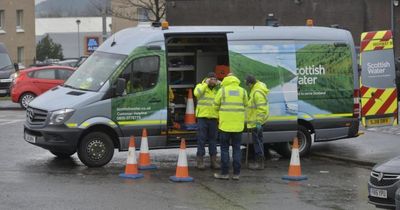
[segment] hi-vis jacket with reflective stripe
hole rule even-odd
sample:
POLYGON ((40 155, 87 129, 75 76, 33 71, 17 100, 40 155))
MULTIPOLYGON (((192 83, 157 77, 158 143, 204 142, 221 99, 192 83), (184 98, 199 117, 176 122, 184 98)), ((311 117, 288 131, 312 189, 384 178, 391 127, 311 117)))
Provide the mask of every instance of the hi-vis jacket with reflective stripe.
POLYGON ((248 102, 248 98, 246 90, 245 90, 239 86, 240 80, 234 76, 226 76, 221 83, 221 87, 218 91, 214 101, 214 106, 217 111, 218 109, 219 121, 219 129, 225 132, 242 132, 244 128, 245 118, 245 108, 248 102))
POLYGON ((213 107, 214 98, 215 98, 217 91, 216 86, 212 89, 209 88, 204 79, 203 82, 196 85, 195 89, 194 90, 194 94, 197 99, 196 116, 198 118, 218 118, 218 114, 216 110, 213 107))
POLYGON ((269 94, 269 90, 265 84, 259 81, 257 81, 253 86, 251 89, 249 96, 249 100, 247 106, 247 127, 250 128, 254 128, 258 124, 262 125, 262 124, 266 123, 267 120, 269 115, 269 106, 267 96, 269 94))

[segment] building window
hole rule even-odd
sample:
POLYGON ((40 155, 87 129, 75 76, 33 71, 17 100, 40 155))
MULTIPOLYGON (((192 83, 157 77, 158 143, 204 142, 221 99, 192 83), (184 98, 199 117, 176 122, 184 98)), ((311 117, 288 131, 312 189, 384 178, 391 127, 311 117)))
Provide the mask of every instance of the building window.
POLYGON ((0 10, 0 32, 3 31, 4 31, 5 27, 5 17, 4 12, 5 14, 4 10, 0 10))
POLYGON ((23 10, 17 10, 16 16, 17 14, 16 22, 17 20, 16 24, 17 32, 23 32, 23 10))
POLYGON ((148 9, 142 8, 137 8, 138 20, 140 22, 148 22, 149 20, 149 13, 148 9))
POLYGON ((24 61, 24 47, 18 47, 17 50, 18 55, 17 60, 18 63, 23 63, 24 61))

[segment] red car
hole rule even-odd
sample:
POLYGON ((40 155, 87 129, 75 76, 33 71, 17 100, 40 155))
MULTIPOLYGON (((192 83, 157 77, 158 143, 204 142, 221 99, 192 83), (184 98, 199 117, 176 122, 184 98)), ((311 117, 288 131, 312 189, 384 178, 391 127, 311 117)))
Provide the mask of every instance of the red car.
POLYGON ((46 66, 44 67, 34 67, 23 70, 17 72, 12 83, 11 90, 11 95, 12 101, 16 103, 20 103, 21 107, 26 109, 30 101, 39 95, 54 87, 64 83, 65 80, 71 76, 75 69, 71 67, 63 66, 46 66))

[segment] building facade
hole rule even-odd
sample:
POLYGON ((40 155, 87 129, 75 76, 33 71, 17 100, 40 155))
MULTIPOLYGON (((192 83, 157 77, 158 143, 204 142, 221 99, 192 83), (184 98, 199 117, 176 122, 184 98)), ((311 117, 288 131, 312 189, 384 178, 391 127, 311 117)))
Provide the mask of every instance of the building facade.
MULTIPOLYGON (((359 45, 360 36, 363 31, 386 30, 391 29, 392 16, 394 19, 395 33, 397 37, 400 33, 400 28, 395 25, 400 22, 400 9, 398 0, 334 0, 336 1, 328 0, 167 0, 167 19, 171 25, 265 25, 268 15, 272 15, 276 18, 280 25, 305 25, 307 19, 313 19, 316 26, 329 26, 336 25, 351 31, 356 45, 359 45), (392 8, 393 3, 394 15, 391 14, 392 8)), ((396 52, 399 57, 400 53, 399 48, 400 41, 396 36, 395 41, 396 52)))
MULTIPOLYGON (((82 56, 90 54, 89 50, 90 46, 89 41, 91 40, 95 40, 97 46, 103 42, 102 37, 103 31, 102 24, 102 17, 69 17, 65 18, 36 18, 36 41, 37 43, 41 40, 47 35, 56 43, 61 44, 63 51, 64 58, 78 58, 82 56)), ((106 25, 107 37, 110 35, 111 17, 106 17, 106 25)))
POLYGON ((35 8, 34 1, 18 0, 0 0, 0 42, 3 42, 6 46, 12 60, 16 63, 20 63, 26 66, 33 64, 36 53, 35 36, 35 8))

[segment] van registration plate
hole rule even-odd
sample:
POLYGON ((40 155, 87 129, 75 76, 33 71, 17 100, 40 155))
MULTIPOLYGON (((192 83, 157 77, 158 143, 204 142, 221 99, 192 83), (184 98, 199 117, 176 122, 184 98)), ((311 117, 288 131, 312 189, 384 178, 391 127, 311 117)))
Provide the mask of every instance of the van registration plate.
POLYGON ((371 119, 367 120, 367 125, 370 126, 384 126, 391 125, 392 123, 392 119, 391 117, 387 117, 385 118, 381 118, 371 119))
POLYGON ((372 188, 370 188, 370 196, 381 198, 385 198, 386 200, 387 196, 387 190, 378 189, 372 188))
POLYGON ((28 142, 32 143, 36 143, 36 136, 31 135, 25 132, 24 135, 24 139, 28 142))

